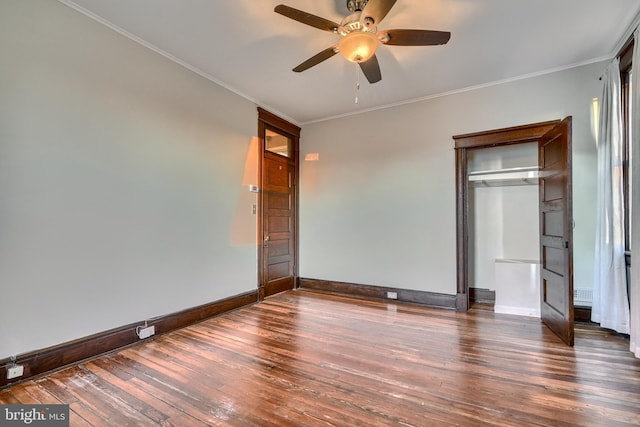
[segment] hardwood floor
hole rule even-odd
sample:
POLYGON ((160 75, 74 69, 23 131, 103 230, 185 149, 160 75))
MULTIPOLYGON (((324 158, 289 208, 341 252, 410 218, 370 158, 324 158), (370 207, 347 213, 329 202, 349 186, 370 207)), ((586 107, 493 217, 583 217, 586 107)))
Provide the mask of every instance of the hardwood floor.
POLYGON ((469 426, 484 425, 513 426, 595 426, 640 425, 640 362, 628 352, 628 341, 612 333, 578 324, 574 349, 566 346, 536 319, 496 314, 485 310, 473 310, 467 313, 329 295, 298 290, 271 297, 262 303, 236 310, 139 345, 0 391, 0 403, 69 403, 72 426, 172 425, 177 426, 225 425, 239 426, 469 426))

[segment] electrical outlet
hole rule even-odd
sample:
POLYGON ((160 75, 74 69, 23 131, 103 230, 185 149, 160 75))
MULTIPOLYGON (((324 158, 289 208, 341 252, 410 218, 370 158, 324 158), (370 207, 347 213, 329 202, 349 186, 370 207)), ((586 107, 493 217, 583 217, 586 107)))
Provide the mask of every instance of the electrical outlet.
POLYGON ((389 291, 386 294, 388 299, 392 299, 396 300, 398 299, 398 295, 397 292, 393 292, 389 291))
POLYGON ((138 335, 140 339, 145 339, 155 334, 155 326, 152 325, 145 328, 140 328, 138 331, 138 335))
POLYGON ((14 365, 16 366, 12 366, 7 369, 7 379, 9 380, 15 378, 20 377, 24 375, 24 365, 14 365))

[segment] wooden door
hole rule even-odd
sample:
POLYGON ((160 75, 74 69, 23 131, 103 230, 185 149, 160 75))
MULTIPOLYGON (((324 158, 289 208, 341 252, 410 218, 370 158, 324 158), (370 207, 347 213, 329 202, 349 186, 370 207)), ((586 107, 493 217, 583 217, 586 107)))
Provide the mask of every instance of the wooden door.
POLYGON ((571 117, 568 117, 545 134, 539 142, 540 183, 539 187, 540 207, 540 244, 541 266, 541 315, 543 322, 567 344, 573 347, 574 339, 573 277, 572 238, 572 193, 571 170, 571 117))
POLYGON ((297 213, 298 151, 300 128, 258 107, 259 117, 258 128, 261 141, 260 162, 259 222, 258 273, 259 300, 276 293, 295 288, 297 284, 297 213))
POLYGON ((264 292, 264 297, 290 289, 294 289, 295 281, 295 219, 294 198, 296 194, 294 184, 294 165, 281 155, 265 152, 263 165, 263 242, 264 264, 263 268, 264 292))

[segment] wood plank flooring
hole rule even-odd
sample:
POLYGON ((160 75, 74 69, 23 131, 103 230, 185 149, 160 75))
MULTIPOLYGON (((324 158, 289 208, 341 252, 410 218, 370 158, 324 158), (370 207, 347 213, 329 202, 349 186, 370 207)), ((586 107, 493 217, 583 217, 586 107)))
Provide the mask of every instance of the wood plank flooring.
POLYGON ((299 290, 274 296, 263 303, 237 310, 121 351, 0 391, 0 403, 70 403, 72 426, 448 426, 640 426, 640 362, 628 352, 628 342, 620 336, 587 326, 577 326, 575 348, 567 347, 536 319, 496 314, 485 310, 473 310, 467 313, 335 296, 299 290))

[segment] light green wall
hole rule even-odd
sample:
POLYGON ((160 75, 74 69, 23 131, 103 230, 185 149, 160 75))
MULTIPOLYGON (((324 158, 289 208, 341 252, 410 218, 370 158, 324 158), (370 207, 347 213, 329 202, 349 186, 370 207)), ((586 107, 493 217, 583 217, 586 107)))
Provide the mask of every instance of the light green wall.
POLYGON ((591 130, 591 101, 600 94, 600 76, 605 64, 597 63, 544 75, 362 114, 305 125, 302 134, 302 155, 318 151, 321 161, 301 163, 301 224, 300 228, 301 260, 300 275, 304 277, 378 285, 450 294, 456 293, 455 159, 452 136, 462 134, 558 119, 573 115, 574 251, 575 287, 592 287, 593 265, 595 182, 595 145, 591 130))
POLYGON ((248 150, 257 127, 256 105, 185 69, 58 2, 46 0, 2 0, 0 8, 0 214, 0 358, 53 345, 137 321, 169 313, 256 289, 256 219, 250 210, 255 198, 242 183, 248 150))

